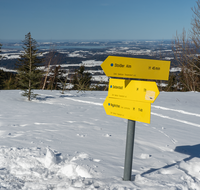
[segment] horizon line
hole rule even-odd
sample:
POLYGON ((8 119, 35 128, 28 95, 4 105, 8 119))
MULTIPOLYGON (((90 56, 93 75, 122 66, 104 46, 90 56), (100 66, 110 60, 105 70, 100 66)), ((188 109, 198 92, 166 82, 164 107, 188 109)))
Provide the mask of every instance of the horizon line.
MULTIPOLYGON (((96 41, 101 42, 110 41, 108 42, 121 41, 165 41, 174 40, 172 39, 34 39, 33 37, 34 40, 39 41, 58 42, 56 41, 69 42, 94 42, 96 41)), ((5 42, 10 41, 17 42, 25 40, 23 39, 24 40, 18 39, 0 39, 0 43, 4 41, 5 42)))

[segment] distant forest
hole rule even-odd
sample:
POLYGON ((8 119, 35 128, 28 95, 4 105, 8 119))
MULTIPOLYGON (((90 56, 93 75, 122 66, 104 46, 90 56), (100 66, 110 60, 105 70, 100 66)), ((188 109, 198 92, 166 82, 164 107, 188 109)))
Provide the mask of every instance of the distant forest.
MULTIPOLYGON (((59 49, 60 51, 64 51, 65 53, 60 52, 56 50, 39 50, 40 53, 45 53, 43 56, 43 61, 42 65, 47 69, 50 63, 50 68, 48 77, 47 82, 45 85, 45 89, 63 89, 63 83, 65 80, 68 84, 72 84, 74 79, 73 79, 75 72, 80 71, 80 64, 84 61, 92 60, 97 61, 103 61, 110 55, 115 56, 128 57, 150 59, 155 59, 159 60, 167 58, 170 58, 172 68, 173 67, 179 67, 183 71, 171 72, 168 81, 156 81, 160 90, 171 91, 191 91, 193 88, 196 91, 200 91, 200 76, 195 74, 195 78, 191 75, 198 70, 193 71, 180 64, 180 60, 178 57, 173 59, 174 52, 176 56, 176 50, 171 51, 169 41, 160 46, 157 44, 158 42, 153 43, 141 42, 141 44, 136 42, 137 47, 129 46, 117 47, 113 48, 111 47, 88 49, 62 49, 64 50, 59 49), (72 54, 75 52, 81 52, 81 56, 67 56, 67 54, 72 54), (133 54, 134 51, 140 52, 141 51, 147 51, 147 54, 143 53, 133 54), (65 75, 67 75, 68 79, 64 78, 65 75), (127 50, 131 50, 129 54, 127 50), (64 66, 65 63, 69 66, 64 66), (72 67, 68 65, 73 64, 72 67), (77 66, 73 65, 77 63, 77 66)), ((1 70, 0 83, 1 81, 0 89, 19 89, 17 78, 17 73, 13 72, 8 72, 1 70)), ((16 65, 17 59, 0 59, 0 67, 12 70, 17 70, 16 65)), ((90 84, 93 85, 93 88, 86 88, 92 90, 107 90, 107 83, 100 81, 91 81, 90 84)), ((84 67, 84 73, 91 70, 96 71, 93 75, 103 75, 101 66, 90 66, 84 67)), ((41 85, 37 87, 41 89, 45 78, 41 79, 41 85)), ((194 67, 199 68, 199 62, 194 63, 194 67)), ((120 42, 116 42, 116 44, 120 44, 120 42)))
MULTIPOLYGON (((64 64, 78 64, 82 63, 82 61, 92 60, 96 60, 101 61, 103 62, 110 54, 97 55, 91 55, 87 54, 86 57, 68 57, 64 54, 58 52, 54 52, 56 58, 57 56, 57 64, 61 65, 64 64)), ((0 62, 0 67, 3 67, 7 69, 16 69, 16 66, 15 66, 17 59, 2 59, 0 62)), ((137 58, 152 59, 156 59, 156 56, 142 55, 134 55, 134 56, 130 54, 125 55, 123 54, 114 54, 114 53, 111 55, 115 56, 132 57, 137 58)), ((47 60, 49 55, 50 54, 45 54, 44 56, 44 60, 47 60)), ((46 63, 47 62, 44 62, 44 67, 46 63)), ((93 49, 92 51, 94 51, 93 49)))

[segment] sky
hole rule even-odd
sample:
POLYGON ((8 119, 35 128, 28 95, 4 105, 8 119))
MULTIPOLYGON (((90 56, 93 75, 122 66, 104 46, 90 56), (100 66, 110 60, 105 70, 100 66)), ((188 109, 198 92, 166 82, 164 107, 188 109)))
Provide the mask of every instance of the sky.
POLYGON ((0 0, 0 16, 1 20, 0 35, 0 41, 7 40, 23 40, 28 32, 31 32, 33 38, 37 40, 145 40, 143 39, 155 40, 174 39, 176 32, 181 33, 184 27, 188 31, 191 27, 191 22, 193 14, 191 8, 196 6, 196 0, 33 0, 0 0))

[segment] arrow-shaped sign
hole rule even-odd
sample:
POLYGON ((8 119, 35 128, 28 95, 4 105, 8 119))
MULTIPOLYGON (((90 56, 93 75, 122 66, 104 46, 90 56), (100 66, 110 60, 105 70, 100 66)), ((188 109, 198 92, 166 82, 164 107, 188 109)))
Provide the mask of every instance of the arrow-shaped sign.
POLYGON ((108 115, 110 115, 127 119, 132 120, 148 123, 150 123, 150 119, 151 105, 150 103, 133 101, 122 99, 116 99, 111 97, 107 97, 104 102, 103 105, 105 110, 108 115))
POLYGON ((155 82, 143 81, 130 80, 120 79, 115 79, 111 78, 109 81, 109 85, 108 96, 110 97, 124 99, 138 101, 153 103, 159 94, 159 91, 155 82))
POLYGON ((111 77, 132 78, 144 79, 163 80, 168 80, 169 74, 170 65, 170 61, 158 60, 145 59, 131 58, 126 57, 108 56, 108 57, 101 65, 102 68, 107 76, 111 77))

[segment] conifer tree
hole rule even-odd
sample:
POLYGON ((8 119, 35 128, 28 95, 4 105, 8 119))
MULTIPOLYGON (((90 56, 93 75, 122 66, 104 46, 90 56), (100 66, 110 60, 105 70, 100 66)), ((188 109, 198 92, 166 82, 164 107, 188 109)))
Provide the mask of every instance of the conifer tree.
POLYGON ((24 92, 23 91, 22 95, 28 97, 28 99, 29 101, 37 95, 33 93, 33 89, 34 89, 38 88, 41 82, 43 71, 39 70, 38 67, 42 62, 43 60, 40 58, 38 58, 39 53, 38 55, 37 42, 31 37, 31 33, 29 32, 26 36, 25 34, 25 39, 23 42, 24 45, 23 46, 24 52, 20 57, 18 60, 17 65, 16 63, 18 73, 17 77, 19 82, 20 87, 24 92))
POLYGON ((56 67, 52 68, 50 73, 51 73, 49 77, 49 81, 48 88, 46 89, 56 90, 60 89, 59 88, 58 84, 60 72, 60 67, 61 69, 60 65, 58 66, 54 66, 56 67))
POLYGON ((170 72, 169 79, 167 85, 165 89, 165 91, 177 91, 177 78, 175 74, 171 73, 170 72))
POLYGON ((82 64, 78 70, 76 70, 75 74, 73 76, 72 84, 74 85, 73 90, 83 91, 88 90, 89 90, 91 83, 91 79, 92 77, 90 73, 86 72, 85 73, 85 68, 82 64))

